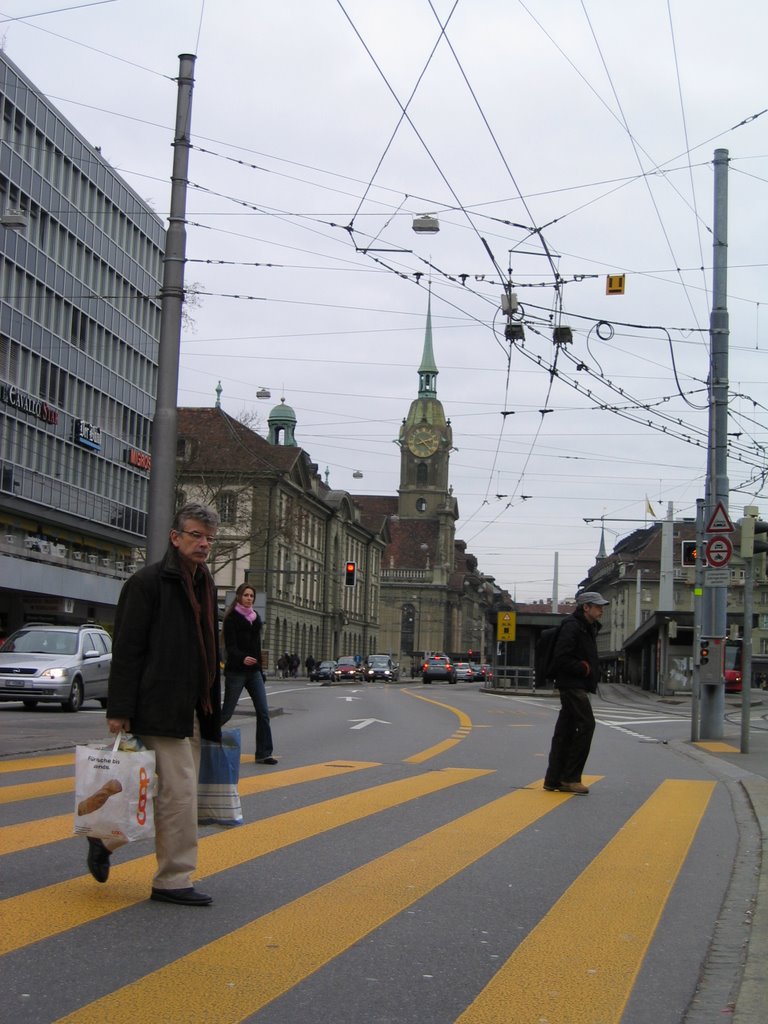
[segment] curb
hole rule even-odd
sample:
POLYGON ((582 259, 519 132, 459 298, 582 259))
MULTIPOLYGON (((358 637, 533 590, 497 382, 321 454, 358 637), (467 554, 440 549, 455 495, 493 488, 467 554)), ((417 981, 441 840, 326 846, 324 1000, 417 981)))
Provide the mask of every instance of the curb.
POLYGON ((758 881, 746 954, 746 959, 733 1016, 734 1024, 763 1024, 766 1018, 766 1008, 768 1004, 768 976, 765 971, 768 960, 768 780, 752 775, 740 780, 751 804, 760 833, 761 848, 758 866, 758 881))

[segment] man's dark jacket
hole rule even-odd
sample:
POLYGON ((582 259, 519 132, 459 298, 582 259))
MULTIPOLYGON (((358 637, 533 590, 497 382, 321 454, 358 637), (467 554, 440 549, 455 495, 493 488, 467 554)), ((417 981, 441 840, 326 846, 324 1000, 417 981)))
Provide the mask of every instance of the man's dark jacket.
MULTIPOLYGON (((162 560, 138 571, 123 585, 116 612, 106 717, 129 719, 134 734, 180 738, 192 736, 196 709, 200 720, 201 736, 219 742, 221 738, 220 712, 221 699, 218 657, 210 696, 211 712, 206 714, 200 710, 201 681, 208 673, 198 639, 195 614, 185 586, 180 562, 175 548, 171 546, 162 560)), ((201 567, 196 571, 205 575, 199 583, 211 589, 215 634, 218 638, 217 605, 213 583, 207 568, 201 567)))
POLYGON ((564 620, 557 639, 553 656, 553 673, 555 677, 555 687, 559 689, 579 689, 595 693, 600 677, 600 670, 596 640, 596 636, 601 627, 599 622, 590 623, 586 620, 582 607, 577 607, 576 611, 564 620))

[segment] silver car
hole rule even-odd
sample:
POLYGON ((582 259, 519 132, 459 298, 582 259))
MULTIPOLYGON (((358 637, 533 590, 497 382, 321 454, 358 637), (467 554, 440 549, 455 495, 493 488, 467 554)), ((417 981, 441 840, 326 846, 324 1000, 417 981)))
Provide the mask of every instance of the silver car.
POLYGON ((112 653, 111 636, 95 623, 76 626, 60 626, 44 623, 32 623, 13 633, 0 648, 0 701, 22 701, 26 708, 33 708, 39 703, 60 703, 65 711, 77 712, 85 700, 97 699, 104 708, 107 702, 107 689, 112 653))

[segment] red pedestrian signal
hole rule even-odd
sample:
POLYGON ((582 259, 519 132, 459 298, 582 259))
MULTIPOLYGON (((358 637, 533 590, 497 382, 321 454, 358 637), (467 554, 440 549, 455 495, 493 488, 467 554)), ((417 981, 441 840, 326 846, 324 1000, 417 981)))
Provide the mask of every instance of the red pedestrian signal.
POLYGON ((691 567, 696 565, 697 559, 697 542, 694 540, 685 540, 681 542, 681 565, 691 567))

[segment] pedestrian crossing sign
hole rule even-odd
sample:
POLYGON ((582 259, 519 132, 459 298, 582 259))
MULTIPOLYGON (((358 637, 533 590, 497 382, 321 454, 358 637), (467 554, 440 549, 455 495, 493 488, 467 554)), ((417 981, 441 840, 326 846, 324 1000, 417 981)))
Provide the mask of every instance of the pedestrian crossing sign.
POLYGON ((516 612, 504 611, 506 612, 499 612, 497 616, 497 641, 514 641, 516 637, 516 612))

